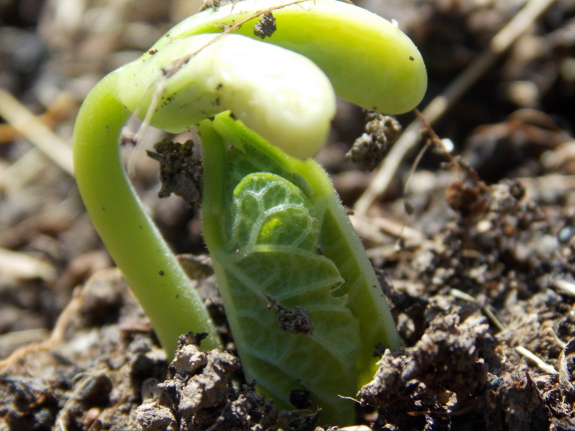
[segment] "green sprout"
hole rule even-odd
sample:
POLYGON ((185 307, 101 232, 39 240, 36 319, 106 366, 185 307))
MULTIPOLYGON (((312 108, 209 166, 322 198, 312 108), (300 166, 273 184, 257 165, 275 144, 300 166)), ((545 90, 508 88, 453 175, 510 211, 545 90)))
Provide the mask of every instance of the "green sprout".
POLYGON ((165 131, 177 133, 196 127, 202 141, 204 177, 202 208, 204 238, 211 254, 218 284, 246 378, 256 380, 260 391, 272 397, 281 408, 289 408, 292 390, 308 391, 313 407, 321 406, 323 422, 346 424, 354 421, 354 404, 341 396, 353 396, 360 386, 370 380, 376 369, 375 349, 378 344, 393 349, 400 345, 395 325, 374 272, 325 171, 311 158, 324 144, 335 110, 335 93, 367 109, 393 114, 405 112, 418 105, 426 89, 425 67, 417 48, 395 25, 360 8, 334 0, 247 0, 205 10, 174 27, 139 59, 109 74, 92 90, 80 110, 74 134, 74 158, 76 177, 85 205, 103 241, 151 321, 163 347, 172 355, 179 335, 191 331, 209 333, 202 346, 207 349, 221 346, 210 318, 182 269, 144 209, 128 180, 120 161, 118 141, 124 124, 132 114, 165 131))

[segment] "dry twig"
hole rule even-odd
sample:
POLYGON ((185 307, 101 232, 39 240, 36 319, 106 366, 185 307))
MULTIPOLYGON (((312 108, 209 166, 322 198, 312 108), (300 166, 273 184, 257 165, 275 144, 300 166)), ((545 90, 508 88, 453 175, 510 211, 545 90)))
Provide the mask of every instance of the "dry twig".
POLYGON ((535 363, 538 367, 544 371, 549 374, 555 375, 559 374, 556 369, 552 366, 546 363, 529 350, 522 346, 514 347, 518 353, 535 363))
MULTIPOLYGON (((59 123, 66 118, 74 106, 74 102, 70 94, 66 92, 63 92, 57 97, 44 113, 37 117, 38 121, 51 129, 52 129, 59 123)), ((13 142, 21 134, 12 124, 8 123, 6 124, 0 124, 0 144, 7 144, 13 142)))
POLYGON ((17 130, 23 136, 40 150, 66 172, 73 177, 72 149, 39 120, 24 106, 6 90, 0 88, 0 115, 17 130))
POLYGON ((55 281, 57 277, 57 272, 53 265, 22 253, 2 248, 0 248, 0 269, 2 273, 10 277, 21 280, 39 278, 51 282, 55 281))

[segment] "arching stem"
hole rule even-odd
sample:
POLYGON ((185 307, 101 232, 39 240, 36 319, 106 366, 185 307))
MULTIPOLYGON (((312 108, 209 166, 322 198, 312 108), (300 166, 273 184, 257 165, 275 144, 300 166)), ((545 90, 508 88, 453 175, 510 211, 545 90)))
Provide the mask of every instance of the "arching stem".
POLYGON ((221 346, 213 324, 202 302, 158 230, 145 211, 127 178, 121 162, 118 143, 122 127, 131 114, 116 98, 117 91, 115 77, 113 72, 105 78, 90 92, 79 113, 74 133, 74 167, 79 188, 87 210, 98 232, 105 244, 112 258, 121 271, 153 325, 163 347, 170 357, 175 350, 179 335, 191 331, 209 333, 208 337, 203 341, 202 347, 209 349, 221 346))

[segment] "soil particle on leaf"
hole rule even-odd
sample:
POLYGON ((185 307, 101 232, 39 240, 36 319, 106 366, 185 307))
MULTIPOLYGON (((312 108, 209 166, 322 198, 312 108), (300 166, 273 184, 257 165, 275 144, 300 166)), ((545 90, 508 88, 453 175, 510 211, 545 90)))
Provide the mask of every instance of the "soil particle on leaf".
POLYGON ((179 144, 175 143, 168 138, 164 138, 153 146, 157 153, 147 151, 149 156, 160 163, 160 176, 162 187, 157 196, 163 198, 170 196, 173 193, 181 197, 189 208, 200 208, 201 204, 203 185, 203 168, 200 160, 192 157, 193 153, 193 141, 188 141, 183 144, 179 144))
POLYGON ((273 308, 278 318, 281 331, 287 331, 296 334, 300 333, 309 336, 313 334, 314 326, 308 311, 302 307, 296 306, 291 310, 278 304, 276 300, 268 295, 267 297, 268 301, 268 308, 273 308))
POLYGON ((276 20, 272 12, 267 12, 262 14, 258 22, 254 26, 253 30, 254 34, 262 39, 269 37, 273 35, 277 28, 276 24, 276 20))
POLYGON ((290 393, 290 403, 298 409, 308 409, 311 405, 311 399, 309 391, 305 390, 292 390, 290 393))

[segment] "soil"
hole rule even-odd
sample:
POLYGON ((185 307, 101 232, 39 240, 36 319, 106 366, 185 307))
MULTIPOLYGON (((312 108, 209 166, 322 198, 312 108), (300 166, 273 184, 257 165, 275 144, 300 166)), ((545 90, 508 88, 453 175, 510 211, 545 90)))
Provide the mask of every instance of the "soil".
MULTIPOLYGON (((392 183, 366 214, 350 215, 379 275, 403 340, 402 350, 382 350, 378 374, 357 394, 358 422, 375 430, 575 430, 575 139, 575 3, 557 0, 432 128, 437 136, 454 144, 453 158, 437 150, 437 140, 431 131, 423 131, 420 148, 429 140, 433 143, 415 167, 415 153, 402 163, 392 183)), ((161 188, 158 163, 138 149, 125 156, 135 162, 134 185, 168 241, 181 257, 218 325, 227 351, 201 352, 201 334, 182 335, 176 360, 169 364, 144 314, 105 251, 84 210, 74 180, 7 124, 0 124, 0 359, 0 430, 264 430, 274 426, 286 430, 317 430, 317 413, 306 404, 306 394, 294 394, 294 412, 279 411, 244 380, 201 237, 200 210, 187 207, 180 198, 156 199, 161 188)), ((137 57, 174 24, 199 9, 201 1, 100 0, 72 3, 61 0, 9 0, 0 3, 0 86, 12 93, 65 141, 69 142, 77 109, 90 88, 106 73, 137 57)), ((423 106, 450 84, 488 45, 491 39, 518 11, 523 2, 501 0, 365 1, 356 1, 390 19, 394 17, 420 48, 429 70, 429 91, 423 106)), ((364 130, 377 135, 376 118, 341 100, 329 144, 317 157, 331 174, 344 203, 351 208, 375 176, 344 157, 358 137, 365 147, 364 130)), ((163 137, 158 132, 148 131, 148 148, 163 137)), ((413 113, 397 117, 404 128, 413 120, 413 113)), ((379 134, 375 140, 381 148, 393 145, 379 134)), ((190 133, 171 138, 180 143, 194 138, 190 133)), ((196 196, 198 179, 193 179, 190 193, 196 196)))

